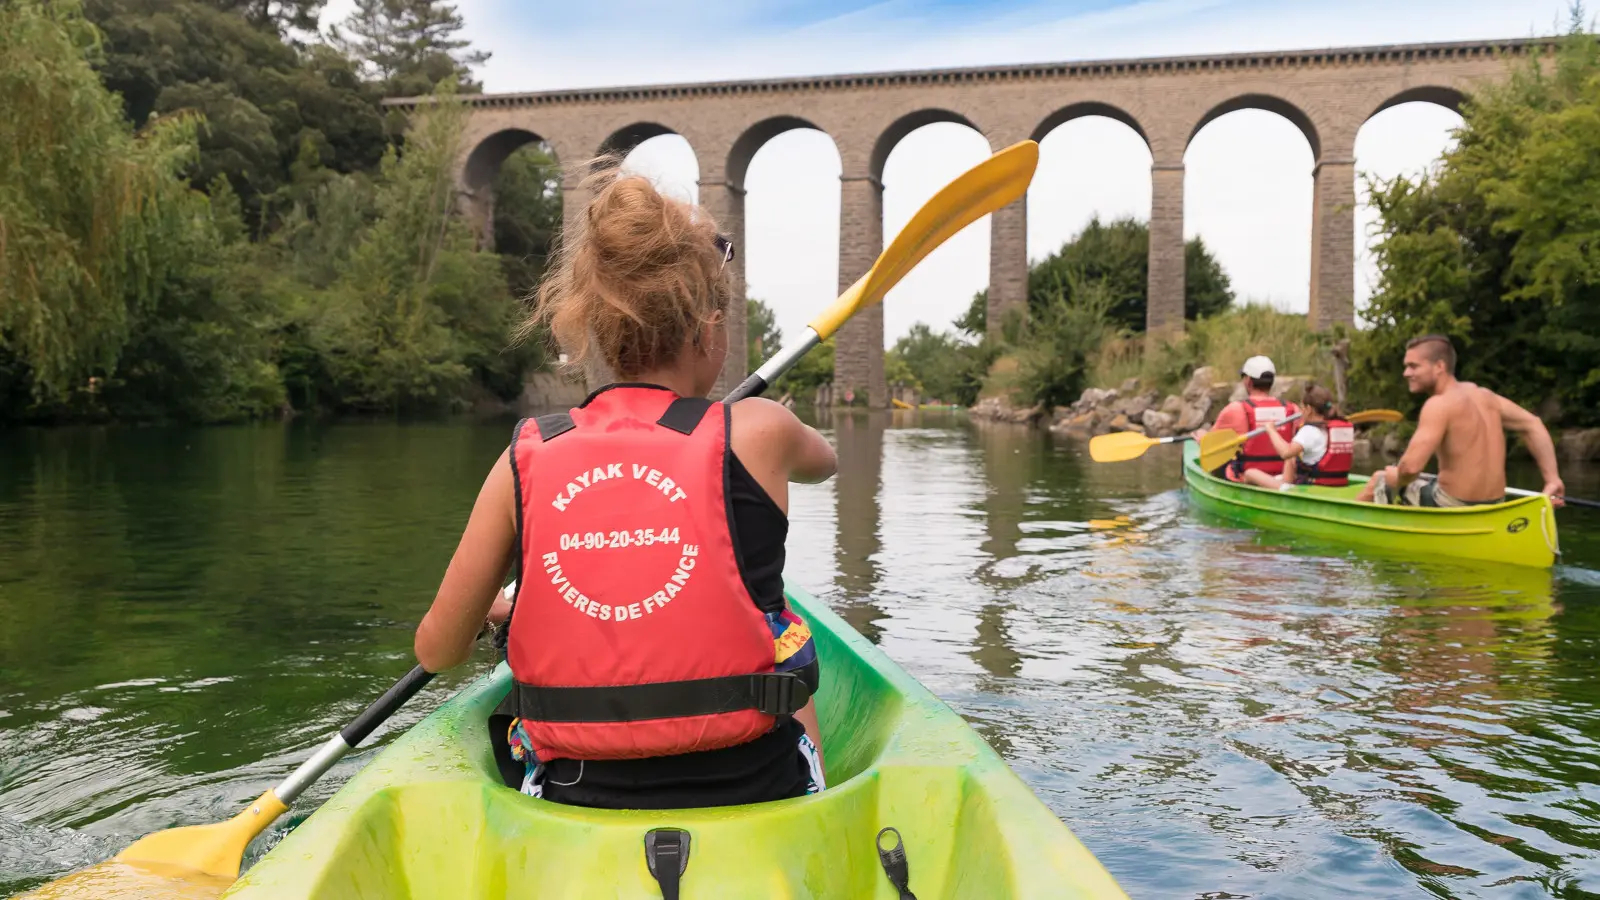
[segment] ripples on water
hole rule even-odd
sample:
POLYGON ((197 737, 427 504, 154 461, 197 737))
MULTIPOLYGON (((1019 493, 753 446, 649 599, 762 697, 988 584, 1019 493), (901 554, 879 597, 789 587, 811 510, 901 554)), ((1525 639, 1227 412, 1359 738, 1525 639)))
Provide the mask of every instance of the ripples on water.
MULTIPOLYGON (((1175 452, 1117 466, 1094 466, 1076 446, 1012 427, 976 428, 954 418, 841 416, 828 422, 843 464, 833 483, 795 489, 789 577, 820 596, 971 721, 1136 897, 1585 897, 1599 893, 1596 682, 1600 612, 1600 516, 1562 513, 1566 566, 1554 573, 1378 558, 1233 527, 1185 508, 1175 452)), ((272 783, 407 667, 411 627, 427 606, 484 472, 505 441, 506 426, 416 425, 28 432, 0 440, 0 894, 107 855, 145 830, 224 818, 272 783)), ((434 684, 390 725, 404 729, 471 674, 434 684)), ((308 815, 370 751, 313 789, 290 818, 308 815)), ((1573 493, 1600 493, 1594 472, 1567 478, 1573 493)))

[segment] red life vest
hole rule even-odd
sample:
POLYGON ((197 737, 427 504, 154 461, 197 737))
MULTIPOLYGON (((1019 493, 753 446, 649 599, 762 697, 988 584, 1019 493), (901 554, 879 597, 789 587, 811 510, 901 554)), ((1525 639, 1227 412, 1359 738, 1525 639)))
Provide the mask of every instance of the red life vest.
MULTIPOLYGON (((1245 469, 1256 469, 1270 475, 1282 475, 1284 462, 1267 434, 1263 433, 1246 440, 1232 463, 1232 469, 1236 479, 1245 469)), ((1297 410, 1291 403, 1287 405, 1275 398, 1247 398, 1243 400, 1247 424, 1246 431, 1253 431, 1258 427, 1281 422, 1297 410)), ((1280 433, 1287 441, 1292 433, 1292 426, 1280 426, 1280 433)))
POLYGON ((1348 477, 1353 461, 1354 427, 1350 422, 1340 419, 1330 419, 1320 423, 1309 423, 1320 429, 1327 435, 1327 448, 1323 457, 1314 465, 1297 465, 1297 480, 1303 483, 1325 486, 1342 487, 1348 485, 1348 477))
POLYGON ((797 674, 774 672, 774 636, 739 573, 725 488, 729 462, 729 406, 649 386, 619 385, 602 389, 572 411, 519 422, 510 452, 516 482, 520 561, 506 654, 516 684, 498 712, 522 717, 536 757, 601 760, 672 755, 743 744, 771 730, 777 715, 791 715, 810 695, 797 674))

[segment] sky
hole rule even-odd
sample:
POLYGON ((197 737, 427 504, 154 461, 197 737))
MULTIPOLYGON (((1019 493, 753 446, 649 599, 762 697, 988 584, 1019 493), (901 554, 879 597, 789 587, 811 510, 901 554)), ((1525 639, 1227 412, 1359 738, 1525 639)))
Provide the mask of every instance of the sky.
MULTIPOLYGON (((490 92, 889 70, 1516 37, 1553 33, 1567 21, 1567 0, 975 0, 735 0, 723 3, 616 0, 601 4, 531 4, 523 0, 458 0, 469 41, 493 55, 478 74, 490 92)), ((1239 299, 1302 312, 1308 307, 1313 158, 1305 139, 1289 121, 1265 111, 1243 110, 1215 119, 1196 136, 1185 156, 1185 234, 1202 237, 1226 269, 1239 299)), ((819 131, 791 131, 760 149, 748 171, 744 247, 748 293, 775 306, 782 331, 792 336, 836 295, 840 163, 831 139, 819 131)), ((1150 153, 1131 128, 1093 116, 1069 122, 1046 136, 1029 198, 1029 260, 1046 257, 1093 218, 1149 217, 1150 153)), ((886 345, 919 320, 945 328, 988 283, 988 220, 984 218, 928 257, 885 301, 886 345)), ((982 134, 943 122, 913 132, 893 150, 884 172, 885 244, 928 196, 992 151, 982 134)), ((1458 115, 1430 104, 1412 103, 1385 110, 1362 128, 1356 144, 1357 170, 1383 179, 1423 172, 1449 146, 1458 115)), ((679 136, 662 136, 638 146, 626 164, 682 196, 694 198, 698 169, 693 148, 679 136)), ((1357 303, 1363 303, 1376 277, 1366 248, 1373 215, 1363 202, 1357 207, 1357 303)), ((323 21, 338 21, 351 0, 334 0, 323 21)))

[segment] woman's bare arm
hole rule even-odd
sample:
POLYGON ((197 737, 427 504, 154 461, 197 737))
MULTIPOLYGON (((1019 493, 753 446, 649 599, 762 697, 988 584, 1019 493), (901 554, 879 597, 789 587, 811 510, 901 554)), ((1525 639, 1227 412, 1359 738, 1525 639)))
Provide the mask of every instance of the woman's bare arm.
POLYGON ((418 661, 430 672, 440 672, 465 662, 510 568, 516 547, 513 479, 507 452, 498 459, 483 484, 466 527, 432 605, 416 632, 414 647, 418 661))

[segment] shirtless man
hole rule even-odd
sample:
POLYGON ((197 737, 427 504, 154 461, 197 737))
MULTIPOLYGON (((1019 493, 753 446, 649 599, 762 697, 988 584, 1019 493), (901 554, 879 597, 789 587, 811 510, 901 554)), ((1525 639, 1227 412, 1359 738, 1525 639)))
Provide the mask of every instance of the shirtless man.
POLYGON ((1513 402, 1489 390, 1454 378, 1456 354, 1447 336, 1427 335, 1408 341, 1403 370, 1411 392, 1431 394, 1422 409, 1416 431, 1399 463, 1373 475, 1357 499, 1366 502, 1393 503, 1425 507, 1455 507, 1503 502, 1505 494, 1505 430, 1522 434, 1545 480, 1543 490, 1557 507, 1563 503, 1564 487, 1558 473, 1554 445, 1541 420, 1513 402), (1436 453, 1440 464, 1437 478, 1422 476, 1423 468, 1436 453))

